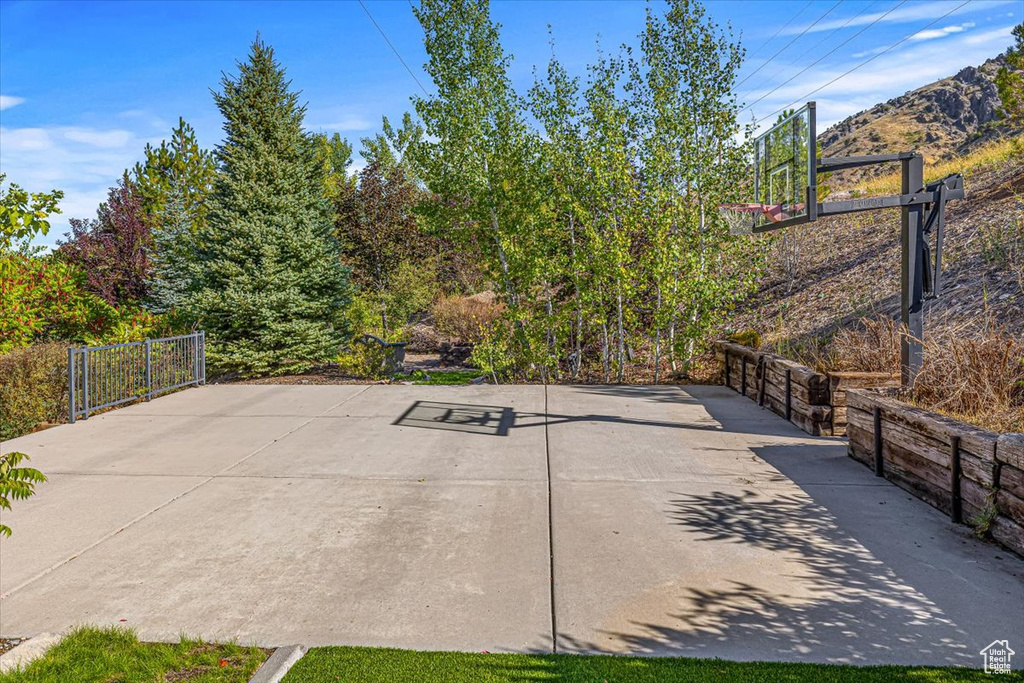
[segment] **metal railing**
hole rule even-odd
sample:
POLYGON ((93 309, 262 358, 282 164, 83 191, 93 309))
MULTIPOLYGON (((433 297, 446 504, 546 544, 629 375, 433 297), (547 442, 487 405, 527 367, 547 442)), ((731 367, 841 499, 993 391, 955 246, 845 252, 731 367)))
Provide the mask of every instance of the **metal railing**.
POLYGON ((68 352, 69 420, 73 424, 78 418, 87 419, 91 412, 142 399, 149 400, 160 394, 186 386, 204 384, 206 379, 205 356, 205 332, 199 331, 188 335, 94 347, 70 347, 68 352))

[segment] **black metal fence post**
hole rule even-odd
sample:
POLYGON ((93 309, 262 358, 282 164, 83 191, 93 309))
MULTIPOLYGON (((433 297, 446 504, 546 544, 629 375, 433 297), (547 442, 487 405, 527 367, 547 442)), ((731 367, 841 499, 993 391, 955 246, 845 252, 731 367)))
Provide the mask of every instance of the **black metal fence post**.
POLYGON ((145 397, 146 401, 150 401, 152 398, 152 376, 151 349, 150 340, 146 339, 144 343, 145 369, 145 374, 146 392, 145 397))
POLYGON ((83 347, 82 351, 83 365, 83 370, 82 374, 83 382, 83 419, 87 419, 89 415, 90 392, 89 391, 90 377, 89 366, 90 364, 88 347, 83 347))
POLYGON ((68 347, 68 374, 69 396, 69 423, 75 423, 77 415, 76 412, 76 370, 75 366, 76 362, 75 347, 68 347))
MULTIPOLYGON (((917 375, 921 367, 923 352, 923 304, 924 300, 923 279, 925 265, 921 257, 924 240, 924 204, 903 205, 901 215, 901 321, 904 327, 901 334, 901 381, 905 388, 912 389, 917 375)), ((921 192, 924 186, 922 155, 916 154, 901 161, 901 191, 903 195, 921 192)))

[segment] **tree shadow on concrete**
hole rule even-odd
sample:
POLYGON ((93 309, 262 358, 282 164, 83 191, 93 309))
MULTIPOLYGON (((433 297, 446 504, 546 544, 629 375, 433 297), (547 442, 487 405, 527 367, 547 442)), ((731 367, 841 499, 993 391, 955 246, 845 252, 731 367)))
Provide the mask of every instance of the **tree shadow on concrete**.
POLYGON ((670 522, 701 542, 742 544, 754 552, 737 555, 747 562, 765 561, 765 568, 787 567, 784 573, 757 579, 757 572, 744 571, 748 579, 723 578, 709 581, 707 587, 684 587, 675 608, 657 623, 632 622, 627 632, 607 632, 617 647, 634 654, 717 656, 733 659, 777 659, 793 661, 824 661, 856 664, 933 662, 977 666, 977 654, 965 646, 968 638, 936 604, 904 582, 856 540, 842 531, 826 509, 801 495, 748 490, 738 493, 717 491, 704 494, 679 494, 667 502, 670 522))
MULTIPOLYGON (((1024 562, 973 536, 969 528, 952 524, 945 515, 887 481, 874 476, 871 470, 848 456, 846 440, 836 437, 812 437, 804 435, 797 440, 768 439, 752 447, 752 452, 798 488, 854 542, 896 574, 903 583, 914 588, 971 632, 963 641, 974 654, 995 638, 1013 637, 1024 643, 1024 562)), ((726 431, 743 431, 746 425, 725 402, 705 401, 704 406, 726 431)), ((786 422, 773 414, 768 419, 772 422, 786 422)))
POLYGON ((614 651, 638 654, 853 663, 938 663, 978 666, 974 639, 949 618, 961 605, 947 613, 937 589, 951 587, 948 575, 922 582, 928 593, 917 588, 921 572, 903 572, 908 561, 886 555, 884 561, 858 540, 863 528, 843 517, 842 526, 830 508, 842 509, 863 485, 880 485, 861 467, 846 457, 846 444, 840 439, 808 436, 786 421, 721 387, 692 387, 691 392, 722 431, 766 435, 751 445, 752 455, 765 461, 779 474, 758 479, 750 490, 676 494, 665 504, 668 521, 697 542, 743 545, 736 557, 746 565, 741 571, 702 581, 700 586, 683 586, 666 603, 664 616, 601 632, 600 643, 580 642, 560 633, 559 644, 566 651, 591 652, 614 651), (813 492, 779 490, 778 485, 792 482, 813 492), (770 576, 750 570, 750 563, 761 563, 770 576))

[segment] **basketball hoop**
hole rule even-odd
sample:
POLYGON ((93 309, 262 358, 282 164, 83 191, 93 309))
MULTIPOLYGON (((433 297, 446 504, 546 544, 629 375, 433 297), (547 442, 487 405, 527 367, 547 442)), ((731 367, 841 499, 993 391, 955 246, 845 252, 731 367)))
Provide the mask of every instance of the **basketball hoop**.
POLYGON ((748 235, 753 234, 754 220, 749 211, 745 209, 746 205, 738 204, 724 204, 719 206, 719 212, 726 223, 731 234, 738 235, 748 235))
POLYGON ((785 117, 754 140, 750 156, 753 179, 742 187, 750 192, 745 198, 747 203, 722 204, 719 209, 732 234, 757 234, 815 222, 821 217, 888 208, 901 208, 900 241, 901 245, 900 298, 901 320, 907 331, 900 339, 901 377, 904 387, 911 388, 922 364, 923 301, 941 294, 941 265, 946 201, 965 198, 964 182, 961 174, 954 174, 926 185, 924 181, 923 157, 917 152, 900 152, 862 156, 817 158, 816 103, 808 102, 804 107, 785 117), (870 197, 818 203, 817 174, 892 162, 900 162, 904 190, 896 196, 870 197), (930 251, 933 238, 936 251, 930 251))

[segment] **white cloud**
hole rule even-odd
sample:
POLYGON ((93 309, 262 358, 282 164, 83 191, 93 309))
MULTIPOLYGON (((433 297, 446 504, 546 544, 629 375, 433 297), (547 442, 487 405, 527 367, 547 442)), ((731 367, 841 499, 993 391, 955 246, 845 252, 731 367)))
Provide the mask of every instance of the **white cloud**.
POLYGON ((38 151, 57 148, 63 140, 93 148, 106 149, 123 149, 133 144, 137 138, 131 131, 120 129, 101 130, 81 127, 53 127, 49 128, 33 127, 24 128, 0 128, 0 139, 5 149, 0 154, 0 158, 8 157, 6 153, 38 151))
POLYGON ((147 109, 130 109, 118 113, 116 116, 120 119, 126 120, 129 124, 134 122, 138 125, 147 125, 155 130, 164 131, 170 131, 173 126, 171 123, 147 109))
POLYGON ((4 95, 0 95, 0 111, 14 107, 24 103, 25 99, 20 97, 4 95))
POLYGON ((309 110, 305 118, 304 127, 309 130, 321 132, 355 132, 371 130, 379 123, 379 117, 374 114, 367 114, 365 107, 343 106, 322 107, 309 110))
POLYGON ((855 53, 850 57, 857 59, 867 56, 878 54, 886 50, 888 46, 878 46, 878 47, 866 50, 861 52, 855 53))
POLYGON ((985 32, 972 34, 964 38, 964 42, 969 45, 983 44, 995 41, 996 42, 1001 41, 1005 43, 1004 49, 1009 46, 1014 26, 1015 25, 1011 24, 1000 28, 985 32))
MULTIPOLYGON (((758 118, 773 119, 772 112, 796 102, 814 98, 818 103, 818 129, 822 130, 847 116, 936 80, 954 75, 965 66, 976 66, 1004 51, 1012 42, 1009 26, 994 31, 953 33, 945 40, 909 41, 898 49, 880 56, 873 61, 847 75, 842 75, 858 64, 855 57, 849 58, 818 67, 769 95, 754 108, 758 118), (915 64, 914 69, 908 69, 906 64, 915 64), (834 84, 825 85, 840 76, 834 84)), ((789 64, 780 64, 767 76, 762 88, 747 95, 747 101, 753 101, 804 67, 795 61, 789 64)))
POLYGON ((135 138, 130 131, 117 129, 104 131, 84 128, 64 128, 63 135, 66 139, 94 147, 108 149, 119 149, 125 147, 135 138))
POLYGON ((55 126, 51 127, 0 128, 0 172, 7 174, 8 179, 33 192, 61 189, 66 194, 60 205, 62 213, 53 217, 50 233, 39 242, 51 246, 68 231, 68 218, 93 218, 98 204, 106 199, 109 188, 116 183, 124 171, 140 160, 146 143, 154 141, 150 136, 120 128, 101 129, 78 126, 55 126))
POLYGON ((39 151, 52 148, 52 141, 48 132, 42 128, 31 128, 9 129, 0 126, 0 156, 5 152, 39 151))
MULTIPOLYGON (((846 27, 850 28, 869 25, 877 21, 879 25, 905 23, 913 21, 935 19, 957 5, 952 1, 947 2, 917 2, 908 4, 888 13, 884 10, 862 15, 850 20, 842 17, 818 23, 809 27, 810 22, 805 22, 801 25, 790 26, 781 35, 794 35, 802 33, 814 33, 846 27)), ((951 16, 1014 3, 1020 0, 993 0, 977 1, 968 3, 952 12, 951 16)))
POLYGON ((973 22, 967 22, 962 24, 949 26, 938 29, 933 29, 920 31, 912 35, 909 39, 915 41, 919 41, 940 38, 956 33, 962 32, 977 25, 973 22))

